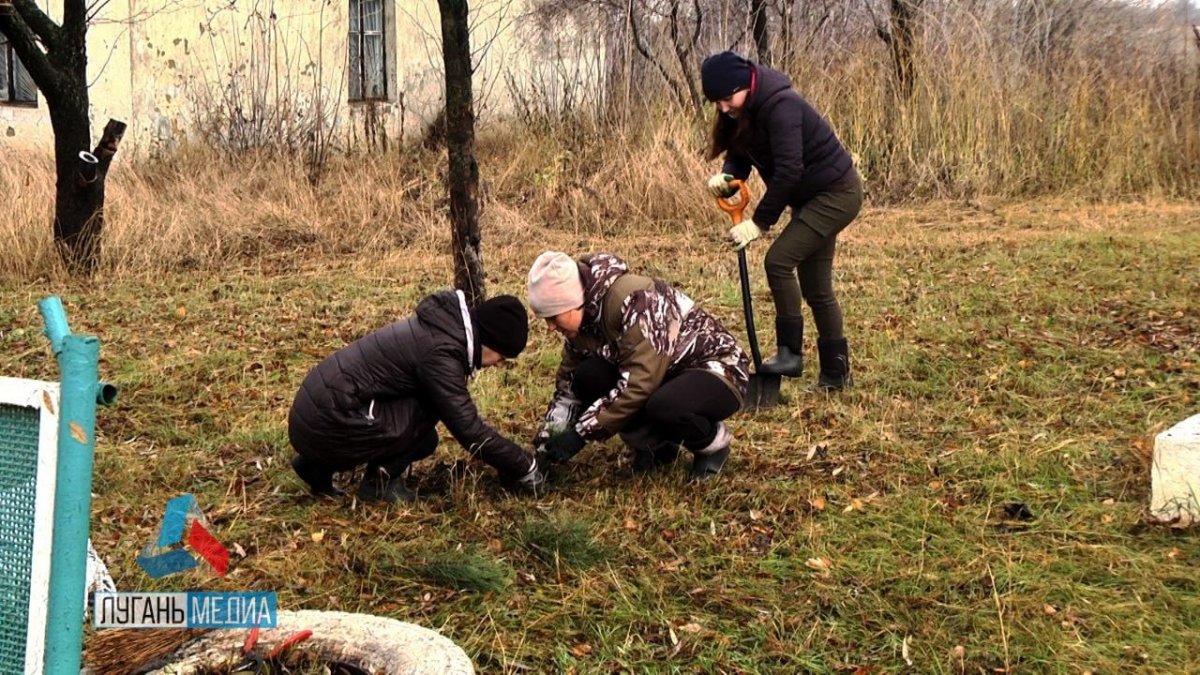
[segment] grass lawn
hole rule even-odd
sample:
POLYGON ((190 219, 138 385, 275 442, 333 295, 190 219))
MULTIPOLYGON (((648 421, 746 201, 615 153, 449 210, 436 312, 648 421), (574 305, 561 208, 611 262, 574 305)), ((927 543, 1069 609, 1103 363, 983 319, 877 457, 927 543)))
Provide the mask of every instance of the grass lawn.
MULTIPOLYGON (((1200 552, 1196 533, 1147 522, 1153 435, 1200 409, 1200 206, 1177 203, 1094 205, 1048 200, 1029 203, 943 203, 868 211, 840 239, 837 272, 858 387, 835 396, 818 393, 811 323, 804 379, 784 382, 784 406, 731 421, 737 440, 726 473, 710 487, 685 485, 686 458, 665 474, 635 478, 617 460, 620 441, 589 445, 539 499, 511 496, 447 436, 435 457, 416 466, 417 487, 433 498, 413 508, 308 498, 287 466, 286 412, 302 377, 325 353, 410 311, 417 299, 450 283, 449 257, 440 245, 415 246, 375 260, 269 246, 263 254, 211 271, 121 275, 84 284, 0 281, 0 373, 56 380, 35 303, 47 293, 62 295, 73 330, 102 338, 102 375, 122 388, 117 406, 99 411, 92 532, 121 590, 277 590, 281 607, 371 612, 433 627, 463 646, 481 672, 1065 672, 1194 672, 1200 669, 1200 552), (139 549, 155 535, 167 499, 193 491, 222 541, 234 551, 231 571, 223 579, 194 573, 153 581, 135 564, 139 549)), ((560 229, 484 234, 491 293, 523 293, 524 270, 540 250, 611 250, 634 267, 674 282, 741 335, 736 259, 707 224, 689 232, 650 224, 639 232, 591 233, 560 229)), ((536 325, 529 350, 514 364, 482 373, 471 386, 488 421, 523 441, 534 434, 552 386, 558 342, 536 325)), ((760 241, 751 251, 760 330, 771 325, 760 241)))

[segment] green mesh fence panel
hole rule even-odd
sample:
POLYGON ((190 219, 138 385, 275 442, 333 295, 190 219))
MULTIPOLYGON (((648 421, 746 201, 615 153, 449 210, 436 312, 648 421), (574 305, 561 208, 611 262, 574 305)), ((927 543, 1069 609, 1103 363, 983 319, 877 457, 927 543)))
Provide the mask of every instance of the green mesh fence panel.
POLYGON ((0 673, 20 673, 25 671, 29 613, 30 581, 32 574, 36 485, 38 457, 39 411, 35 408, 0 403, 0 673))

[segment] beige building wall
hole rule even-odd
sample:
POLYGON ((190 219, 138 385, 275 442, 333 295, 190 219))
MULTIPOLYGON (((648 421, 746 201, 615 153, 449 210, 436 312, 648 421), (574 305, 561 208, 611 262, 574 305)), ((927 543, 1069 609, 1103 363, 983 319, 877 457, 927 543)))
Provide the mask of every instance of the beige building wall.
MULTIPOLYGON (((334 128, 341 143, 350 146, 414 138, 442 107, 444 92, 439 13, 436 0, 384 0, 386 99, 370 103, 348 101, 349 0, 110 0, 88 31, 89 73, 94 135, 110 117, 128 123, 123 152, 152 154, 168 150, 202 127, 242 142, 271 135, 299 143, 316 128, 334 128)), ((561 55, 526 26, 522 0, 480 0, 471 3, 472 47, 477 56, 475 96, 481 122, 513 112, 511 91, 562 87, 554 80, 598 77, 598 69, 588 74, 562 68, 561 55)), ((0 145, 52 148, 52 132, 43 95, 35 109, 0 105, 0 145)), ((575 52, 590 39, 584 35, 566 38, 575 52)))

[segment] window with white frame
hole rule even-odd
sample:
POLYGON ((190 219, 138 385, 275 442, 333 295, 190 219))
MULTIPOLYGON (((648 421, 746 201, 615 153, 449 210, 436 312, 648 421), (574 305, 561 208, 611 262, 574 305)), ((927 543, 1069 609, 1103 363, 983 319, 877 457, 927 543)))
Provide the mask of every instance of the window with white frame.
POLYGON ((386 48, 384 0, 350 0, 349 33, 349 100, 356 101, 387 99, 385 56, 386 48))
POLYGON ((6 37, 0 34, 0 104, 36 106, 37 102, 37 89, 31 76, 19 59, 6 37))

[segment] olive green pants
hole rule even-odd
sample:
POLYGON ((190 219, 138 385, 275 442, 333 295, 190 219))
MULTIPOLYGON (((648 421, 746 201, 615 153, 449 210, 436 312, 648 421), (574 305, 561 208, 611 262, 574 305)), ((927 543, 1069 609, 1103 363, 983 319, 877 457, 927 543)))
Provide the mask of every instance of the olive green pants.
POLYGON ((799 209, 793 209, 791 220, 771 245, 765 257, 764 266, 778 317, 801 317, 801 300, 810 306, 819 337, 829 339, 844 338, 842 312, 833 288, 833 263, 838 233, 853 221, 860 211, 863 199, 863 185, 856 172, 852 170, 851 175, 838 186, 816 196, 799 209))

